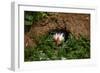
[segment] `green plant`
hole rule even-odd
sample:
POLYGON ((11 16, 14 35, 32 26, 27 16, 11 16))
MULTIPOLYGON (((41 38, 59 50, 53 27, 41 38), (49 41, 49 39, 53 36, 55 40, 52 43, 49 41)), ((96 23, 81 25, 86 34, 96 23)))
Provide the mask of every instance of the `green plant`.
POLYGON ((31 25, 36 22, 47 16, 46 12, 37 12, 25 11, 24 14, 24 18, 25 22, 24 20, 25 25, 31 25))
POLYGON ((81 38, 76 39, 74 35, 71 34, 69 35, 67 40, 63 42, 62 43, 60 46, 55 45, 54 40, 53 42, 52 35, 50 34, 46 34, 48 35, 42 36, 40 37, 39 42, 36 47, 29 48, 25 48, 25 53, 24 51, 25 57, 24 55, 25 61, 40 61, 44 60, 42 61, 47 60, 60 60, 65 59, 63 60, 72 59, 85 59, 90 58, 90 40, 85 38, 81 36, 79 37, 81 38))

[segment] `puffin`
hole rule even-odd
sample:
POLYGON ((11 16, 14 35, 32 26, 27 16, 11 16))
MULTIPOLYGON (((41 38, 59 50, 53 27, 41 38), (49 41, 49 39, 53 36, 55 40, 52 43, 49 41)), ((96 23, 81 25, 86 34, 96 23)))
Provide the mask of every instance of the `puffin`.
POLYGON ((56 30, 55 32, 54 30, 53 39, 53 40, 57 46, 61 45, 64 41, 65 43, 67 39, 68 39, 69 33, 68 31, 62 30, 56 30))

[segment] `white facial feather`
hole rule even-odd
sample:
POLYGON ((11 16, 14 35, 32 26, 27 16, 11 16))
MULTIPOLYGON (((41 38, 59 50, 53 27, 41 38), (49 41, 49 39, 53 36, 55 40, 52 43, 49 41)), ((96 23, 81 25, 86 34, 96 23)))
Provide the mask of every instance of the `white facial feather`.
POLYGON ((64 34, 62 33, 56 33, 53 37, 56 41, 58 37, 59 39, 59 41, 63 41, 64 39, 64 34))
POLYGON ((62 41, 64 40, 64 37, 62 32, 59 36, 59 40, 62 41))

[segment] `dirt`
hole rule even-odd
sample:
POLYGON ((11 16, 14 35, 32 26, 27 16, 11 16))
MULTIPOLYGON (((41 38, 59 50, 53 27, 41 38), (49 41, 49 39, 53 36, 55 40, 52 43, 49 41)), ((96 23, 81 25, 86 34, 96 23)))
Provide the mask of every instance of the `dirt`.
POLYGON ((77 38, 81 36, 79 35, 81 35, 89 39, 90 39, 90 14, 86 14, 72 13, 49 13, 49 16, 45 18, 44 18, 38 22, 34 23, 31 27, 29 32, 25 33, 25 47, 30 46, 37 45, 35 44, 39 41, 35 39, 38 38, 43 35, 44 35, 53 30, 58 29, 63 29, 70 32, 71 33, 75 35, 76 38, 77 36, 77 38))

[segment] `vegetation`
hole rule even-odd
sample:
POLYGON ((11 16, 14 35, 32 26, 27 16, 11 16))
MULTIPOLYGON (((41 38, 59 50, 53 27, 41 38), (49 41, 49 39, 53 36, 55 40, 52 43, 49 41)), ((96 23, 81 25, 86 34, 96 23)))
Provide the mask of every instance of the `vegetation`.
POLYGON ((63 42, 60 46, 56 46, 52 39, 52 35, 50 33, 49 35, 43 36, 38 40, 40 40, 38 45, 37 47, 29 48, 25 48, 25 61, 35 61, 50 60, 59 60, 74 59, 83 59, 90 58, 90 41, 85 38, 82 37, 82 36, 78 39, 76 39, 71 33, 69 36, 67 40, 68 41, 63 42))
POLYGON ((31 25, 36 22, 37 22, 43 18, 47 16, 48 15, 44 12, 30 12, 32 11, 28 12, 30 11, 26 11, 24 12, 25 16, 24 18, 25 22, 24 21, 25 25, 31 25))

